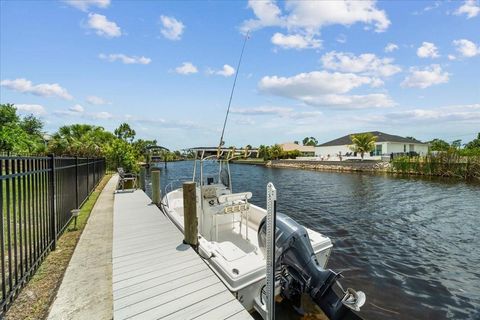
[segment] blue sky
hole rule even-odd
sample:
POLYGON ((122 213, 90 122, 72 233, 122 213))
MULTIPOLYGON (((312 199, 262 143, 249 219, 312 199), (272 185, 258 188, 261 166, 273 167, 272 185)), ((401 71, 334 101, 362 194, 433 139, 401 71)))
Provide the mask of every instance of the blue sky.
POLYGON ((140 138, 155 139, 161 144, 174 149, 202 145, 214 145, 218 142, 245 32, 250 31, 225 136, 226 145, 271 144, 302 139, 306 136, 315 136, 321 143, 352 132, 375 130, 426 140, 434 138, 472 140, 480 129, 480 3, 475 0, 442 2, 414 1, 319 1, 209 1, 120 1, 110 0, 70 1, 2 1, 0 33, 0 102, 15 103, 22 114, 35 113, 45 121, 47 131, 52 132, 62 125, 81 122, 99 125, 111 130, 123 122, 129 122, 140 138))

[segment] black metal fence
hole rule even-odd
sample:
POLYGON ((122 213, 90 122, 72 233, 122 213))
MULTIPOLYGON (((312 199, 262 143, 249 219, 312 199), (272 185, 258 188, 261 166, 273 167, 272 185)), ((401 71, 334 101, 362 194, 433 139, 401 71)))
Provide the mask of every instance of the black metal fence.
POLYGON ((1 292, 0 317, 14 299, 18 292, 34 273, 43 259, 50 251, 55 249, 58 236, 65 230, 72 218, 71 210, 80 208, 105 174, 106 167, 105 158, 53 157, 34 157, 0 156, 0 210, 2 218, 0 222, 1 262, 1 292))

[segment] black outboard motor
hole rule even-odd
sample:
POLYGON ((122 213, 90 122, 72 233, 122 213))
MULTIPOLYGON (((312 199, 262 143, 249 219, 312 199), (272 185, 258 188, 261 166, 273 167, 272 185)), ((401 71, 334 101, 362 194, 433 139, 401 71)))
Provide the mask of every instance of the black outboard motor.
MULTIPOLYGON (((307 230, 292 219, 285 215, 277 212, 276 226, 275 257, 276 279, 280 278, 282 296, 293 302, 300 302, 301 293, 309 294, 315 303, 323 310, 330 320, 347 319, 360 319, 351 310, 359 311, 359 308, 365 303, 365 296, 363 292, 356 292, 352 289, 349 289, 345 292, 343 297, 338 297, 334 290, 333 286, 341 275, 331 270, 326 270, 321 267, 318 262, 310 242, 307 230)), ((266 217, 261 222, 258 231, 258 242, 260 247, 265 250, 266 244, 266 217)))

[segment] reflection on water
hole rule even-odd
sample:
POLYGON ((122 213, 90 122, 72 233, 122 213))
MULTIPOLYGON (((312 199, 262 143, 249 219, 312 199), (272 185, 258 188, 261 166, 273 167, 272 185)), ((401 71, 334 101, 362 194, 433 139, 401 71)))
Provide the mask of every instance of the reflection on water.
MULTIPOLYGON (((404 178, 378 175, 323 172, 289 169, 277 169, 246 165, 232 165, 231 167, 234 192, 253 191, 252 202, 265 208, 266 183, 272 181, 278 190, 278 209, 304 225, 330 237, 335 245, 329 263, 329 267, 343 272, 345 285, 367 292, 367 302, 361 313, 367 319, 480 319, 480 185, 436 179, 404 178)), ((168 169, 161 168, 162 187, 175 180, 190 180, 193 162, 168 163, 168 169)))

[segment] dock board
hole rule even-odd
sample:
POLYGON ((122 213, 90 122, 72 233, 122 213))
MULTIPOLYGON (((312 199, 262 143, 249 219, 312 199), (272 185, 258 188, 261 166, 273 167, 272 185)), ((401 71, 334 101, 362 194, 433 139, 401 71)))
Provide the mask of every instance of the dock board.
POLYGON ((114 319, 253 319, 250 315, 228 290, 213 272, 195 252, 191 247, 182 243, 183 235, 157 208, 143 191, 138 190, 134 192, 115 193, 114 212, 113 245, 112 259, 113 263, 113 297, 114 319))

